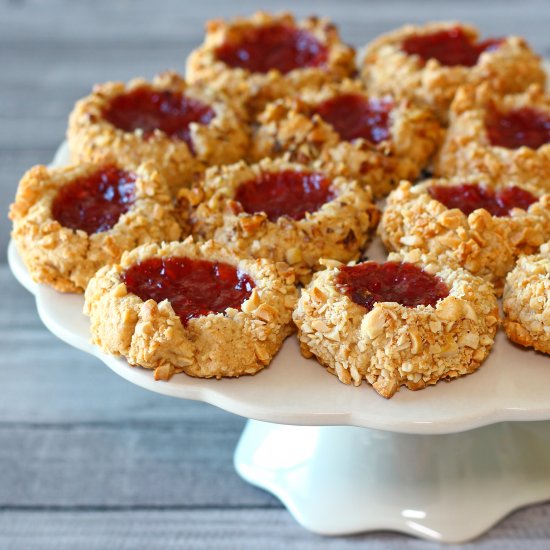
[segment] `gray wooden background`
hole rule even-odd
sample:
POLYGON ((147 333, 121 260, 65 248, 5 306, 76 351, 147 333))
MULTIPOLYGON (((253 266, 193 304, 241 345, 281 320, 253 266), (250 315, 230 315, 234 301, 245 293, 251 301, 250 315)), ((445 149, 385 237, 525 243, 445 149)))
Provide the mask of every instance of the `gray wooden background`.
MULTIPOLYGON (((550 56, 550 2, 540 0, 371 1, 327 0, 296 2, 267 1, 262 4, 250 1, 103 0, 91 2, 63 0, 0 0, 0 197, 3 205, 0 231, 0 549, 81 549, 232 548, 429 549, 435 545, 388 532, 329 539, 313 535, 300 528, 274 497, 241 481, 232 469, 232 454, 245 420, 203 404, 172 399, 146 392, 118 378, 98 361, 67 346, 48 333, 37 317, 32 297, 14 281, 5 264, 5 249, 9 236, 9 224, 5 216, 20 177, 30 165, 48 162, 64 134, 67 116, 75 100, 88 93, 94 82, 152 75, 168 67, 183 71, 186 54, 201 41, 204 20, 213 17, 248 13, 262 7, 273 11, 291 7, 301 16, 314 13, 332 15, 348 42, 361 46, 377 34, 406 22, 457 18, 477 23, 486 34, 523 34, 542 55, 550 56)), ((468 548, 549 550, 550 546, 550 503, 516 512, 468 548)))

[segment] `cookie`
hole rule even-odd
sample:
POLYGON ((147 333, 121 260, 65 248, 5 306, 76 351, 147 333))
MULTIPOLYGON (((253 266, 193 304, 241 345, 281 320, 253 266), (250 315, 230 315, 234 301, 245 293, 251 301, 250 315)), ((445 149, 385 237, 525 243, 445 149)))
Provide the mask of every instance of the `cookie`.
POLYGON ((550 194, 546 194, 533 187, 505 185, 496 186, 482 179, 469 179, 456 178, 450 179, 430 179, 416 185, 404 181, 389 195, 378 231, 387 249, 396 251, 418 249, 438 257, 439 261, 462 267, 493 283, 498 294, 502 293, 505 277, 513 267, 519 255, 534 253, 550 236, 550 194))
POLYGON ((90 317, 92 341, 109 354, 125 356, 130 364, 154 370, 155 379, 168 380, 173 374, 183 372, 192 376, 209 378, 234 377, 257 372, 269 364, 287 336, 294 331, 291 317, 297 298, 293 272, 287 265, 266 260, 243 259, 214 241, 198 244, 190 238, 183 242, 145 245, 124 254, 120 263, 101 269, 91 281, 86 291, 84 313, 90 317))
POLYGON ((355 51, 342 42, 335 26, 330 20, 311 17, 299 22, 289 13, 273 15, 261 11, 247 18, 238 18, 228 21, 218 19, 207 22, 205 41, 201 46, 192 52, 187 61, 186 77, 190 83, 202 82, 233 97, 239 97, 243 99, 250 114, 258 112, 268 102, 280 97, 284 97, 305 86, 318 86, 327 81, 351 76, 355 69, 355 51))
POLYGON ((429 110, 415 105, 408 100, 395 100, 389 96, 376 96, 371 94, 357 81, 346 80, 340 83, 328 84, 318 90, 305 90, 295 96, 269 104, 258 118, 258 126, 252 138, 251 156, 255 161, 268 156, 272 158, 283 156, 295 161, 305 163, 320 159, 326 168, 336 174, 359 181, 363 185, 370 185, 375 197, 385 196, 401 179, 416 179, 427 165, 440 143, 443 136, 441 127, 429 110))
POLYGON ((550 192, 550 107, 550 96, 539 87, 533 85, 525 93, 500 96, 487 84, 476 88, 466 87, 459 90, 451 108, 451 116, 449 128, 435 166, 437 174, 444 176, 462 176, 467 178, 478 174, 496 182, 505 181, 511 184, 522 184, 533 185, 546 192, 550 192))
POLYGON ((182 233, 166 184, 152 163, 144 163, 133 173, 111 165, 83 164, 61 168, 34 167, 25 174, 19 185, 14 203, 9 210, 13 224, 12 237, 24 263, 35 282, 43 283, 63 292, 83 292, 89 280, 100 267, 118 261, 124 251, 149 242, 179 239, 182 233))
POLYGON ((188 186, 209 166, 235 162, 244 156, 249 146, 249 131, 240 105, 235 101, 230 102, 206 87, 188 84, 174 72, 167 72, 155 77, 151 83, 138 77, 128 83, 112 82, 95 86, 92 94, 77 102, 69 118, 68 140, 73 162, 106 162, 115 160, 133 169, 144 161, 151 160, 155 163, 172 191, 188 186))
POLYGON ((407 25, 381 36, 367 45, 361 75, 368 88, 378 93, 389 93, 414 100, 433 109, 442 121, 446 123, 448 109, 459 87, 468 84, 477 85, 483 82, 491 82, 494 88, 504 93, 514 93, 523 91, 531 84, 544 85, 546 77, 540 57, 533 53, 523 38, 513 36, 480 40, 478 31, 475 27, 455 22, 435 22, 419 26, 407 25))
POLYGON ((391 254, 385 263, 367 262, 345 266, 331 260, 325 261, 326 269, 317 273, 303 291, 293 315, 303 356, 314 357, 343 383, 359 386, 365 379, 382 397, 391 398, 403 385, 412 390, 420 390, 443 379, 449 380, 475 371, 487 356, 492 346, 498 322, 497 300, 490 284, 461 268, 454 269, 437 263, 436 259, 414 250, 404 254, 391 254))
POLYGON ((329 257, 344 261, 358 258, 378 220, 379 214, 368 188, 362 188, 357 182, 340 177, 333 177, 325 172, 280 159, 275 160, 266 159, 258 164, 247 165, 243 162, 234 165, 210 169, 206 173, 202 187, 181 191, 180 198, 184 210, 191 207, 190 218, 194 235, 202 239, 215 239, 242 255, 257 258, 269 258, 275 261, 285 261, 295 269, 297 278, 301 282, 309 281, 312 271, 320 268, 319 257, 329 257))
POLYGON ((514 342, 526 347, 531 347, 546 354, 550 354, 550 244, 546 244, 541 248, 540 253, 528 256, 522 256, 513 270, 507 276, 503 300, 504 322, 504 328, 509 338, 514 342))

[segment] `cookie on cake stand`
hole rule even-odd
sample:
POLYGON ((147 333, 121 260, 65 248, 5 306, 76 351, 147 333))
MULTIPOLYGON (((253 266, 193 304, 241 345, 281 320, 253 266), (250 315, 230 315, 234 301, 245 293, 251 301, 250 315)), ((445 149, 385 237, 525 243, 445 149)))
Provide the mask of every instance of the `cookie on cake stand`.
POLYGON ((92 341, 107 353, 125 357, 130 364, 154 370, 155 380, 169 380, 173 374, 184 372, 189 375, 206 378, 236 377, 246 374, 254 374, 269 364, 287 336, 294 332, 291 316, 297 297, 293 270, 283 263, 243 258, 216 242, 195 243, 191 237, 182 242, 145 245, 125 253, 119 263, 105 267, 97 272, 88 285, 85 295, 84 313, 89 316, 92 341))
POLYGON ((357 81, 345 80, 343 82, 327 84, 320 89, 306 89, 290 97, 268 104, 265 109, 258 117, 258 123, 252 137, 250 157, 254 160, 283 157, 306 164, 319 161, 334 174, 357 180, 362 185, 369 185, 376 199, 382 197, 394 188, 401 179, 415 180, 428 165, 443 137, 443 132, 437 120, 428 108, 421 107, 406 99, 397 99, 389 95, 372 93, 357 81))
POLYGON ((503 300, 504 328, 509 338, 514 342, 526 347, 531 347, 546 354, 550 354, 550 243, 545 243, 538 254, 520 257, 516 266, 507 276, 503 300))
POLYGON ((321 85, 326 82, 352 76, 355 70, 355 50, 341 40, 337 28, 328 18, 311 17, 297 22, 291 13, 272 14, 258 12, 248 18, 240 17, 227 21, 216 19, 207 23, 204 43, 192 52, 187 60, 186 77, 190 83, 203 83, 232 97, 238 97, 242 99, 251 118, 262 109, 267 102, 286 96, 304 87, 321 85))
POLYGON ((434 164, 436 174, 445 177, 460 176, 466 178, 479 175, 494 182, 505 182, 511 185, 530 185, 550 193, 550 180, 548 176, 550 169, 550 95, 539 86, 534 85, 521 94, 499 95, 488 82, 477 87, 470 86, 461 88, 451 106, 449 127, 445 139, 434 164))
POLYGON ((523 91, 531 84, 545 85, 546 77, 540 57, 533 52, 523 38, 514 36, 480 39, 478 30, 472 26, 457 22, 433 22, 421 26, 407 25, 379 37, 366 46, 361 75, 368 88, 377 93, 389 93, 397 97, 407 97, 433 109, 443 123, 448 121, 448 109, 459 87, 466 85, 476 86, 484 82, 491 82, 492 86, 502 93, 515 93, 523 91))
POLYGON ((173 192, 191 185, 208 166, 235 162, 244 156, 249 144, 249 132, 239 100, 236 96, 231 100, 204 86, 189 84, 175 72, 166 72, 157 76, 150 82, 142 78, 136 78, 126 84, 122 82, 110 82, 95 86, 91 94, 77 102, 69 118, 67 137, 73 162, 120 162, 129 167, 135 167, 145 161, 153 161, 173 192))
POLYGON ((177 239, 188 230, 185 217, 176 213, 166 184, 153 163, 141 164, 134 172, 112 164, 99 164, 87 163, 65 167, 36 166, 27 172, 20 182, 14 202, 9 210, 13 224, 12 237, 27 268, 36 282, 46 284, 64 292, 83 292, 94 273, 101 267, 119 260, 123 252, 141 244, 177 239))
POLYGON ((299 282, 308 282, 313 271, 320 269, 319 258, 330 257, 346 262, 359 257, 379 219, 379 213, 368 187, 364 188, 352 179, 334 176, 321 165, 306 166, 281 159, 265 159, 259 163, 250 165, 243 162, 228 166, 210 169, 206 173, 201 186, 180 192, 180 200, 184 213, 191 221, 193 234, 201 239, 214 239, 242 255, 288 263, 295 271, 299 282))
POLYGON ((344 265, 332 260, 321 260, 327 269, 316 274, 310 284, 303 290, 293 315, 302 352, 307 357, 314 357, 343 383, 359 387, 364 379, 383 397, 390 398, 404 385, 411 390, 420 390, 441 380, 448 380, 474 372, 490 352, 498 324, 498 307, 492 286, 464 269, 439 264, 436 257, 424 255, 416 248, 405 254, 391 254, 386 262, 367 261, 357 264, 344 265))
POLYGON ((431 179, 414 185, 406 181, 401 182, 398 188, 389 195, 378 231, 387 249, 393 251, 409 251, 415 248, 437 257, 442 261, 464 268, 492 283, 498 295, 501 295, 507 273, 513 268, 518 256, 535 252, 550 236, 550 195, 544 191, 526 184, 517 185, 509 184, 505 181, 497 184, 481 176, 470 176, 468 180, 463 177, 431 179))

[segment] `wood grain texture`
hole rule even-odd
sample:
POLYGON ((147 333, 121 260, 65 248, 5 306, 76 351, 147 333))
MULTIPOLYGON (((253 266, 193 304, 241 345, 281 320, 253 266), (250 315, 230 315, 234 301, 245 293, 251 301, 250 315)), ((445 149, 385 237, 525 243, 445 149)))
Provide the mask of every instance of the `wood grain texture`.
MULTIPOLYGON (((241 481, 232 468, 232 454, 245 420, 204 404, 173 399, 142 390, 117 377, 95 359, 68 347, 45 330, 36 313, 33 298, 14 281, 4 263, 0 268, 1 307, 0 312, 0 549, 39 549, 220 548, 377 549, 433 549, 432 544, 391 533, 375 533, 356 537, 322 538, 302 530, 274 497, 241 481)), ((186 54, 201 41, 205 19, 253 12, 259 5, 253 0, 186 2, 171 0, 100 0, 93 2, 22 0, 0 0, 0 198, 5 209, 0 221, 0 246, 3 256, 10 232, 5 214, 21 174, 33 164, 48 162, 65 132, 66 118, 75 100, 89 92, 94 82, 152 75, 168 67, 183 71, 186 54)), ((378 34, 404 23, 438 19, 463 19, 479 25, 486 34, 524 34, 539 52, 550 57, 550 5, 545 0, 451 1, 399 1, 307 0, 292 6, 299 16, 315 13, 333 16, 346 40, 360 47, 378 34)), ((531 507, 512 515, 468 548, 545 550, 550 547, 550 504, 531 507)), ((269 0, 262 7, 279 11, 292 5, 288 2, 269 0)))
MULTIPOLYGON (((434 550, 438 545, 391 533, 380 532, 365 536, 326 538, 309 534, 295 523, 283 509, 226 509, 190 510, 182 508, 177 510, 117 511, 104 512, 91 510, 67 511, 11 511, 0 515, 0 547, 8 549, 43 550, 124 550, 128 549, 199 550, 225 549, 230 550, 277 550, 284 548, 295 550, 434 550)), ((466 549, 495 550, 548 550, 548 524, 550 520, 550 505, 532 510, 518 512, 474 544, 444 546, 450 550, 466 549), (518 533, 523 535, 518 541, 518 533)))

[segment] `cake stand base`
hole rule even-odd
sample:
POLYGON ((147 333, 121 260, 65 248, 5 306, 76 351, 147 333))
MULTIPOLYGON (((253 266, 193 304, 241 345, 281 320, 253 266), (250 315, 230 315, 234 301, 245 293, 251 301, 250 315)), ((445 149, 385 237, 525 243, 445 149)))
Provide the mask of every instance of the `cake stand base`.
POLYGON ((530 422, 502 423, 466 432, 446 435, 407 435, 353 427, 292 426, 272 424, 250 420, 245 428, 235 453, 235 468, 245 480, 272 493, 280 499, 299 523, 311 531, 325 535, 342 535, 382 529, 399 531, 428 539, 451 543, 467 541, 480 535, 511 511, 524 505, 550 499, 550 422, 530 422))

